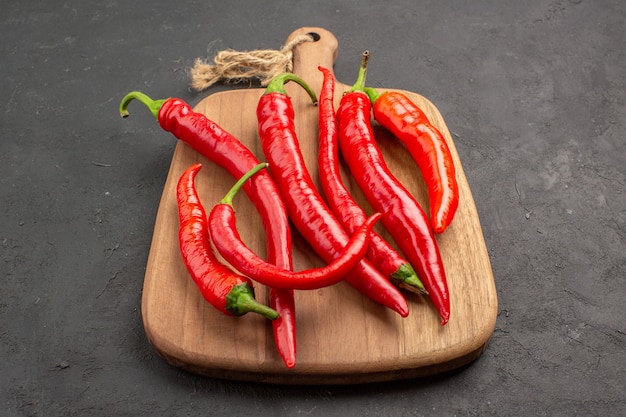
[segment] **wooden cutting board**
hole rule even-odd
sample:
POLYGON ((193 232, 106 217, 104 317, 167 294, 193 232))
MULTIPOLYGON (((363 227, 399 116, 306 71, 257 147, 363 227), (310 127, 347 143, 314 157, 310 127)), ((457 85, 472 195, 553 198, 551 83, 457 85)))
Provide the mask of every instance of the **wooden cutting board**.
MULTIPOLYGON (((222 315, 205 302, 189 276, 181 259, 177 242, 178 218, 174 186, 182 172, 193 163, 200 162, 204 164, 196 183, 203 203, 208 211, 235 182, 226 172, 179 141, 176 147, 158 211, 145 277, 142 300, 142 315, 147 336, 157 352, 171 364, 191 372, 212 377, 273 383, 324 384, 363 383, 426 376, 451 370, 467 364, 481 355, 494 329, 497 312, 497 296, 491 268, 474 201, 453 141, 441 115, 434 105, 417 93, 405 92, 422 108, 447 139, 456 164, 460 193, 460 203, 454 222, 446 232, 438 237, 451 295, 451 318, 447 325, 441 326, 437 312, 426 299, 408 293, 410 316, 404 319, 395 313, 370 301, 344 282, 318 291, 296 291, 298 352, 295 368, 287 369, 276 351, 269 322, 254 313, 235 318, 222 315)), ((194 110, 203 113, 236 136, 252 150, 260 160, 265 160, 258 139, 255 109, 263 89, 251 88, 211 94, 198 104, 194 110)), ((304 33, 317 33, 319 41, 300 44, 294 51, 294 72, 301 77, 318 93, 323 78, 318 65, 332 69, 338 46, 335 35, 321 28, 301 28, 292 33, 288 40, 304 33)), ((297 131, 303 153, 312 176, 317 179, 317 125, 318 109, 296 83, 288 83, 287 88, 295 106, 297 131)), ((426 192, 420 172, 402 145, 376 126, 380 146, 391 169, 428 212, 426 192)), ((240 234, 249 246, 263 257, 265 237, 258 214, 243 192, 235 200, 240 234)), ((297 271, 323 264, 298 234, 294 233, 294 266, 297 271)), ((343 171, 345 183, 367 212, 372 211, 346 170, 343 171)), ((338 82, 335 94, 336 107, 349 86, 338 82)), ((257 300, 267 303, 267 288, 256 285, 257 300)), ((355 79, 358 71, 360 55, 353 58, 355 79)), ((380 224, 377 231, 388 236, 380 224)))

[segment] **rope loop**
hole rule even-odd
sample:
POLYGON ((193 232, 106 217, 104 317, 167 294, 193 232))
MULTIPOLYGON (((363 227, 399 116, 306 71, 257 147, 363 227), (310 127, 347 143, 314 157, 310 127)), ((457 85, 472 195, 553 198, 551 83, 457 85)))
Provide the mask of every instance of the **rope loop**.
POLYGON ((226 83, 240 83, 252 78, 258 78, 262 86, 266 86, 274 76, 284 72, 291 72, 293 68, 293 49, 302 43, 315 41, 311 34, 304 34, 295 37, 279 50, 257 50, 240 52, 230 49, 218 52, 212 64, 200 58, 196 59, 194 65, 190 70, 192 88, 198 91, 202 91, 219 81, 226 83))

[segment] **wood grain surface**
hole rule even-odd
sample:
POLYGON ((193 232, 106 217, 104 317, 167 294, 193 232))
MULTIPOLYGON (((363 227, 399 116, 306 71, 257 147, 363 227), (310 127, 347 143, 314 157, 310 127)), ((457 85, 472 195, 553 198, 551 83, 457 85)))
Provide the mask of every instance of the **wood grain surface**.
MULTIPOLYGON (((203 203, 208 211, 235 182, 226 172, 179 141, 176 147, 158 211, 145 277, 142 300, 142 313, 147 336, 157 352, 171 364, 192 372, 212 377, 273 383, 324 384, 364 383, 418 377, 449 371, 469 363, 481 355, 493 331, 497 312, 497 296, 490 263, 474 201, 453 141, 441 115, 433 104, 417 93, 405 91, 425 112, 446 137, 455 161, 460 191, 460 203, 454 222, 444 234, 438 236, 451 296, 451 318, 447 325, 441 326, 437 312, 428 300, 407 293, 411 314, 406 318, 372 302, 344 282, 318 291, 296 291, 298 356, 295 368, 287 369, 275 349, 270 323, 257 315, 249 314, 239 318, 227 317, 213 309, 202 297, 187 272, 181 258, 177 242, 178 218, 174 186, 182 172, 196 161, 203 164, 196 183, 203 203)), ((203 113, 247 144, 260 160, 264 160, 257 133, 256 106, 263 89, 253 88, 218 93, 207 96, 194 110, 203 113)), ((301 28, 291 34, 288 40, 302 33, 318 33, 320 40, 299 45, 294 52, 294 72, 301 77, 318 93, 323 78, 318 65, 332 69, 339 45, 333 34, 321 28, 301 28)), ((428 212, 427 196, 421 174, 402 145, 376 125, 377 140, 390 168, 428 212)), ((293 101, 296 114, 296 126, 303 154, 313 177, 317 180, 317 124, 318 110, 302 89, 290 82, 286 87, 293 101)), ((239 231, 248 245, 263 257, 265 249, 264 234, 258 214, 243 192, 235 200, 239 231)), ((294 232, 294 268, 298 270, 321 265, 321 261, 298 234, 294 232)), ((369 214, 371 209, 344 167, 344 182, 369 214)), ((267 288, 256 285, 257 300, 267 303, 267 288)), ((348 86, 338 82, 335 93, 336 107, 348 86)), ((355 78, 361 57, 355 55, 355 78)), ((384 236, 389 236, 379 223, 377 230, 384 236)))

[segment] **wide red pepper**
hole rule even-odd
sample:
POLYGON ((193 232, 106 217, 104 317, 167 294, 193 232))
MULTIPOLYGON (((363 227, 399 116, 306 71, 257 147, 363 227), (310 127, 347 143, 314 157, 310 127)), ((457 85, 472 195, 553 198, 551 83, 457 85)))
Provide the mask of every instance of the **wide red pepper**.
POLYGON ((254 293, 252 283, 249 279, 236 273, 218 261, 210 245, 206 213, 197 194, 194 182, 197 173, 201 167, 199 163, 187 169, 180 178, 177 184, 176 193, 179 212, 179 245, 182 256, 189 273, 205 299, 218 310, 225 314, 239 316, 249 312, 255 312, 261 314, 270 319, 278 318, 278 313, 269 307, 261 304, 254 299, 254 293))
POLYGON ((442 319, 442 325, 448 322, 450 314, 450 302, 444 266, 436 240, 427 216, 414 198, 390 171, 375 140, 371 124, 371 103, 369 97, 363 92, 369 55, 366 51, 363 56, 358 79, 352 88, 342 97, 338 111, 340 150, 353 176, 369 202, 376 211, 383 213, 382 223, 418 273, 442 319))
MULTIPOLYGON (((349 236, 327 206, 314 185, 301 153, 295 129, 294 110, 290 98, 284 90, 284 83, 291 80, 296 82, 305 88, 315 102, 316 97, 303 80, 293 74, 288 73, 276 76, 270 83, 258 102, 257 113, 258 125, 262 148, 269 164, 269 169, 278 187, 292 222, 321 258, 328 263, 339 255, 349 240, 349 236)), ((403 317, 408 315, 408 302, 393 284, 364 258, 357 266, 353 272, 346 277, 347 282, 369 298, 396 311, 403 317)))
MULTIPOLYGON (((201 113, 194 112, 190 105, 180 99, 174 98, 162 100, 153 100, 141 92, 131 92, 124 97, 120 104, 120 113, 124 118, 129 115, 127 107, 134 98, 147 106, 162 128, 189 145, 199 153, 226 170, 236 180, 259 163, 255 155, 238 139, 201 113)), ((256 176, 243 187, 259 213, 267 236, 266 247, 267 261, 285 269, 292 269, 292 258, 291 233, 288 216, 277 189, 271 177, 266 171, 256 176)), ((270 306, 279 312, 280 317, 272 322, 275 343, 278 351, 287 367, 295 366, 297 346, 296 341, 296 325, 295 306, 293 290, 269 288, 270 306)))
MULTIPOLYGON (((317 67, 323 74, 323 81, 318 103, 319 111, 319 152, 318 156, 319 178, 322 189, 330 208, 347 232, 352 233, 365 221, 367 215, 345 187, 340 173, 339 162, 338 128, 334 105, 334 94, 335 80, 331 70, 321 67, 317 67)), ((374 232, 370 235, 370 244, 367 255, 368 260, 396 285, 409 291, 423 294, 427 293, 410 263, 406 260, 385 240, 378 234, 374 232)))
POLYGON ((262 284, 275 288, 289 288, 301 290, 317 289, 336 284, 344 279, 355 267, 358 262, 364 257, 368 247, 370 231, 382 215, 378 213, 367 219, 352 236, 340 256, 334 259, 330 264, 297 272, 280 268, 261 259, 242 241, 236 227, 236 218, 233 203, 233 198, 242 185, 246 181, 260 169, 264 169, 268 164, 262 163, 245 175, 241 177, 222 199, 211 210, 209 216, 209 234, 217 250, 227 262, 237 270, 252 279, 262 284))
POLYGON ((443 233, 453 220, 459 201, 459 193, 454 164, 450 150, 444 137, 438 129, 432 125, 425 113, 412 101, 404 94, 400 92, 386 92, 379 94, 375 89, 365 88, 367 93, 373 105, 373 114, 376 121, 395 135, 405 146, 421 170, 427 188, 430 210, 430 220, 435 233, 443 233))

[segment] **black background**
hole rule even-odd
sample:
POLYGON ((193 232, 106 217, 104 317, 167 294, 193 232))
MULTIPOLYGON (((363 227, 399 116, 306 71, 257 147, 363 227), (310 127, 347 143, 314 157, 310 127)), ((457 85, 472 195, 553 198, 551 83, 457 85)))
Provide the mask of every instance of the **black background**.
POLYGON ((616 416, 625 410, 626 198, 626 51, 626 3, 620 0, 578 1, 320 1, 78 1, 49 2, 26 0, 3 3, 0 21, 0 75, 0 269, 0 408, 5 416, 191 416, 195 415, 330 416, 616 416), (469 367, 440 377, 358 386, 296 387, 207 379, 177 370, 158 357, 146 340, 140 314, 142 284, 157 208, 175 143, 146 112, 124 121, 118 115, 119 100, 129 91, 139 89, 154 97, 178 96, 194 104, 213 92, 256 85, 216 86, 201 94, 190 90, 188 70, 196 57, 211 58, 220 50, 278 49, 294 29, 314 25, 333 31, 340 44, 334 71, 339 81, 351 84, 361 51, 372 51, 367 84, 420 92, 439 108, 453 135, 478 208, 498 290, 499 312, 495 331, 487 351, 469 367))

